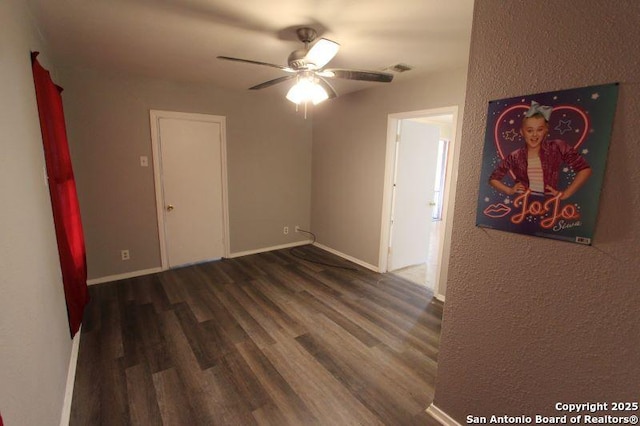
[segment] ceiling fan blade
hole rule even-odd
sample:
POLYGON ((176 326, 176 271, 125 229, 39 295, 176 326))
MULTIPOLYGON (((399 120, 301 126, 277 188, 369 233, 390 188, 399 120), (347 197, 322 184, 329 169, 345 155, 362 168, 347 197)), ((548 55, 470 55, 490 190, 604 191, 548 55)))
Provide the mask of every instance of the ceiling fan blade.
POLYGON ((315 69, 319 69, 326 65, 337 53, 340 47, 339 44, 328 39, 322 38, 315 43, 307 53, 305 56, 305 62, 310 63, 315 65, 315 69))
POLYGON ((334 78, 339 78, 353 80, 380 82, 391 82, 393 79, 393 75, 388 73, 374 71, 343 69, 326 69, 318 74, 323 77, 334 78))
POLYGON ((271 80, 267 81, 249 88, 249 90, 257 90, 272 86, 273 85, 292 79, 296 77, 295 75, 289 75, 281 77, 271 80))
POLYGON ((217 56, 218 59, 239 62, 248 63, 256 65, 268 66, 274 68, 282 70, 286 72, 296 72, 291 68, 279 65, 268 63, 257 61, 244 59, 225 56, 217 56))
POLYGON ((324 78, 320 76, 318 76, 318 84, 319 84, 324 88, 327 93, 329 97, 329 99, 335 98, 338 96, 337 93, 331 84, 324 78))

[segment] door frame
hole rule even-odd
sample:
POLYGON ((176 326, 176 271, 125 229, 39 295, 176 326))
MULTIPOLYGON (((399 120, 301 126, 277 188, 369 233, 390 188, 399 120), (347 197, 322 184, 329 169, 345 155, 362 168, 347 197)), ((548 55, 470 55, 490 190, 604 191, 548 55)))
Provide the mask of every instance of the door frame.
POLYGON ((382 211, 381 232, 378 269, 380 273, 388 272, 388 256, 390 244, 390 233, 393 204, 393 187, 396 170, 396 140, 398 124, 401 120, 448 114, 453 114, 452 131, 448 154, 445 185, 443 197, 443 207, 442 218, 444 229, 440 237, 438 253, 438 268, 436 275, 437 279, 433 289, 435 298, 444 302, 449 260, 452 224, 459 157, 458 122, 458 105, 438 108, 390 114, 388 116, 386 153, 385 158, 385 168, 382 211))
POLYGON ((220 125, 221 151, 222 212, 223 220, 223 257, 229 257, 229 224, 228 201, 227 164, 226 133, 226 117, 214 115, 198 113, 190 113, 160 110, 152 110, 150 112, 150 122, 155 192, 158 227, 158 234, 160 246, 161 264, 161 270, 169 270, 165 232, 164 207, 164 198, 162 180, 162 162, 160 144, 160 119, 165 118, 212 122, 220 125))

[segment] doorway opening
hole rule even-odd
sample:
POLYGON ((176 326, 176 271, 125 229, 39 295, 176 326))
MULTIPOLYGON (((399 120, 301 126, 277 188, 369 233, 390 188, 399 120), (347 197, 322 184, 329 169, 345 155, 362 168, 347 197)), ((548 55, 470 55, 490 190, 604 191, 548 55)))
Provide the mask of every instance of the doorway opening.
POLYGON ((379 265, 380 272, 391 272, 430 289, 438 300, 444 301, 454 195, 457 164, 456 152, 457 106, 410 112, 389 115, 386 164, 379 265))

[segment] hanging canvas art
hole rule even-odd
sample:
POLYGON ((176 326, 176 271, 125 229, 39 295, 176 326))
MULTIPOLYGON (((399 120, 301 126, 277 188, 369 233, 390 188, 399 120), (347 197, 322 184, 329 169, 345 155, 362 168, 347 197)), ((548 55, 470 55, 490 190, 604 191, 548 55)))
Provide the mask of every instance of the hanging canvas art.
POLYGON ((477 213, 477 226, 561 240, 590 245, 593 237, 618 91, 618 83, 515 97, 489 102, 477 213))

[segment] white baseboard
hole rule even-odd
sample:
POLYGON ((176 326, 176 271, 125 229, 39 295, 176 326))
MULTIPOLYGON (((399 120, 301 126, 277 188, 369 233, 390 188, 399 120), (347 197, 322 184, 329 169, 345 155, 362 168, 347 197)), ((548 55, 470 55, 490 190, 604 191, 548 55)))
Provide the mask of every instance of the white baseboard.
POLYGON ((302 240, 304 241, 299 241, 276 246, 274 246, 257 249, 245 251, 233 253, 228 256, 229 259, 233 258, 272 251, 284 249, 309 244, 313 241, 309 240, 302 240))
POLYGON ((436 406, 432 402, 426 410, 427 413, 441 424, 445 426, 463 426, 451 417, 445 412, 436 406))
POLYGON ((361 260, 345 254, 322 244, 316 242, 314 245, 315 246, 345 259, 372 271, 379 272, 378 267, 370 264, 361 260))
POLYGON ((121 280, 160 272, 162 271, 162 267, 153 268, 142 270, 134 271, 126 273, 114 275, 98 278, 87 280, 87 285, 92 285, 121 280))
POLYGON ((71 406, 72 402, 78 356, 82 327, 81 325, 72 341, 72 347, 68 370, 67 379, 60 423, 60 426, 68 426, 70 421, 71 406))
MULTIPOLYGON (((126 273, 102 277, 88 280, 86 284, 92 285, 115 281, 161 272, 163 271, 162 267, 156 267, 156 268, 134 271, 126 273)), ((302 240, 304 241, 299 241, 276 246, 268 247, 240 252, 230 254, 227 258, 233 258, 282 249, 310 244, 312 240, 302 240)), ((184 267, 188 265, 180 265, 184 267)))
POLYGON ((443 303, 445 302, 445 296, 440 294, 437 294, 433 296, 439 301, 443 303))
MULTIPOLYGON (((121 280, 151 274, 161 272, 164 270, 160 267, 135 271, 87 280, 87 285, 92 285, 121 280)), ((271 251, 279 250, 294 247, 310 244, 313 240, 303 240, 301 241, 274 246, 239 252, 231 253, 227 258, 234 258, 271 251)), ((314 245, 322 249, 375 272, 379 272, 377 267, 353 257, 345 254, 316 242, 314 245)))

